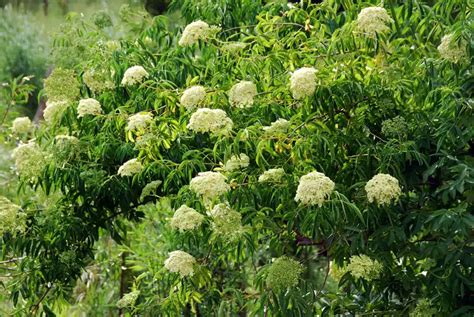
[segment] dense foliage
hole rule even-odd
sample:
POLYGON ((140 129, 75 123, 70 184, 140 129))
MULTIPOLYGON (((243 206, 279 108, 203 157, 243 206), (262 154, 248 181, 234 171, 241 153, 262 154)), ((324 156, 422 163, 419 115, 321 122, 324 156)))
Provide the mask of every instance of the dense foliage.
POLYGON ((19 198, 0 201, 3 255, 17 263, 15 276, 7 281, 13 301, 29 313, 50 312, 56 299, 70 299, 71 290, 82 273, 79 286, 94 282, 94 263, 105 257, 94 253, 96 243, 111 237, 120 245, 119 265, 129 269, 113 286, 121 288, 116 309, 146 316, 217 315, 313 316, 326 314, 465 315, 472 313, 474 195, 472 69, 472 16, 468 1, 440 1, 431 6, 418 1, 386 1, 384 9, 368 2, 327 0, 320 4, 243 1, 229 13, 214 11, 237 1, 219 1, 202 7, 202 19, 193 8, 183 7, 183 14, 190 24, 180 30, 169 29, 165 16, 150 19, 126 6, 120 12, 128 31, 121 41, 112 41, 106 17, 90 19, 75 15, 56 43, 57 67, 44 83, 48 100, 44 126, 26 134, 31 140, 21 144, 13 151, 21 184, 19 198), (28 186, 49 197, 43 202, 20 193, 28 186))

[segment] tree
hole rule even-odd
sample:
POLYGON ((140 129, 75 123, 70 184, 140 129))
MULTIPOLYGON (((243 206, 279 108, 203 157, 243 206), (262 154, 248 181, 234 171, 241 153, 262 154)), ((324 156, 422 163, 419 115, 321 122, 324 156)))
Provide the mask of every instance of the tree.
MULTIPOLYGON (((58 296, 66 296, 82 270, 94 257, 94 243, 106 233, 122 244, 134 279, 130 289, 117 305, 139 315, 225 315, 308 316, 324 314, 468 314, 471 308, 473 223, 472 92, 469 74, 471 45, 467 1, 444 1, 430 6, 413 1, 376 7, 366 3, 329 1, 304 6, 270 3, 255 10, 256 24, 223 29, 203 21, 193 21, 181 31, 168 30, 165 17, 155 17, 137 36, 112 43, 94 26, 78 22, 81 36, 94 38, 95 46, 85 47, 84 60, 54 71, 44 85, 49 101, 48 124, 35 132, 35 141, 20 146, 14 153, 21 181, 52 198, 43 211, 26 197, 21 197, 21 212, 27 214, 23 235, 10 230, 3 236, 5 255, 28 256, 19 260, 20 277, 11 286, 12 298, 29 300, 31 313, 58 296), (45 169, 36 169, 36 161, 48 161, 45 169), (338 288, 328 287, 328 280, 338 282, 338 288)), ((254 12, 245 6, 231 16, 254 12)))

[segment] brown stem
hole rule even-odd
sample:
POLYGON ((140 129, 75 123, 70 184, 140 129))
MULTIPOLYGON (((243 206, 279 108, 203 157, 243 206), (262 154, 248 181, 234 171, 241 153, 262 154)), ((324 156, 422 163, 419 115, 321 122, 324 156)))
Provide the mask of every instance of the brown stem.
POLYGON ((43 0, 43 7, 44 15, 47 16, 48 16, 48 12, 49 2, 48 0, 43 0))
POLYGON ((330 269, 330 260, 328 256, 327 258, 327 263, 326 274, 322 285, 318 292, 319 295, 324 289, 326 285, 330 269))
MULTIPOLYGON (((127 256, 126 252, 121 253, 121 258, 120 271, 121 269, 120 278, 120 286, 119 292, 120 298, 122 298, 126 292, 128 287, 127 282, 127 277, 126 256, 127 256)), ((122 308, 119 308, 119 315, 120 317, 124 317, 125 313, 122 308)))
POLYGON ((44 299, 52 288, 52 285, 48 285, 46 290, 36 304, 34 304, 31 308, 31 315, 32 315, 36 314, 37 310, 38 310, 39 306, 44 299))

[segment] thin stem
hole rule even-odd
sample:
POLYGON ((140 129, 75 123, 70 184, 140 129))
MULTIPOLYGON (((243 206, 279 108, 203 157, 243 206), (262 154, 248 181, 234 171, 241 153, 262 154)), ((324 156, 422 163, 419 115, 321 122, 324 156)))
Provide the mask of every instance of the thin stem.
POLYGON ((327 258, 327 265, 325 277, 322 285, 318 292, 319 295, 324 289, 326 285, 330 269, 330 260, 328 256, 327 258))
POLYGON ((33 305, 31 309, 31 313, 32 315, 36 314, 37 310, 39 307, 39 306, 44 299, 52 288, 52 285, 48 285, 47 288, 47 289, 43 294, 36 304, 33 305))
POLYGON ((5 264, 15 262, 23 259, 25 258, 23 255, 23 257, 8 259, 10 260, 0 261, 0 265, 3 264, 5 264))

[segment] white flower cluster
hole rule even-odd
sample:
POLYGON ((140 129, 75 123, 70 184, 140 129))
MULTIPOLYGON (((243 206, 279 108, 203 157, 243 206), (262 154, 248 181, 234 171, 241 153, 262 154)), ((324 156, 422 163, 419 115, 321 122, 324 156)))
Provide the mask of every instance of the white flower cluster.
POLYGON ((181 46, 189 46, 195 44, 198 40, 202 39, 206 39, 211 31, 211 27, 204 21, 199 20, 193 22, 186 26, 178 43, 181 46))
POLYGON ((241 219, 242 218, 241 214, 233 209, 226 203, 222 203, 216 205, 210 212, 213 221, 212 226, 214 232, 219 235, 226 239, 230 239, 231 240, 235 238, 242 232, 241 219))
POLYGON ((55 138, 55 143, 60 146, 67 146, 71 144, 78 144, 79 142, 79 141, 75 136, 65 135, 56 135, 55 138))
POLYGON ((159 186, 163 183, 162 182, 161 180, 155 180, 157 181, 153 181, 147 184, 142 190, 140 198, 140 201, 143 201, 146 197, 154 195, 159 186))
POLYGON ((21 212, 21 207, 13 203, 6 197, 0 196, 0 237, 6 232, 14 232, 18 231, 22 232, 25 227, 25 214, 21 212))
POLYGON ((218 109, 201 108, 193 113, 187 126, 187 128, 196 132, 200 132, 202 133, 209 132, 215 135, 225 135, 229 134, 233 127, 233 123, 224 110, 218 109))
POLYGON ((454 34, 449 34, 443 37, 440 44, 437 48, 439 52, 441 57, 445 59, 454 63, 458 63, 467 57, 467 48, 464 42, 462 41, 457 44, 454 40, 454 34))
POLYGON ((309 97, 313 95, 316 89, 316 69, 311 67, 304 67, 297 70, 291 75, 290 82, 290 89, 292 93, 294 99, 299 100, 306 98, 304 97, 309 97))
POLYGON ((128 123, 126 129, 128 131, 135 131, 133 132, 145 131, 149 125, 153 120, 153 115, 149 112, 143 112, 132 115, 128 119, 128 123))
POLYGON ((335 183, 329 178, 322 173, 315 171, 301 177, 295 198, 295 201, 299 201, 304 204, 312 206, 317 205, 320 207, 331 194, 335 187, 335 183))
POLYGON ((77 79, 75 71, 70 69, 63 69, 57 66, 51 73, 44 81, 44 90, 50 101, 67 101, 72 102, 76 101, 80 94, 80 85, 77 79))
POLYGON ((234 171, 248 167, 249 163, 250 163, 250 159, 246 154, 242 153, 238 155, 239 156, 234 155, 225 163, 224 168, 225 171, 230 172, 234 171))
POLYGON ((44 109, 43 116, 46 122, 50 124, 51 124, 60 119, 66 110, 68 106, 68 102, 66 101, 49 101, 47 102, 46 103, 46 108, 44 109))
POLYGON ((236 54, 243 50, 247 45, 247 44, 240 42, 228 42, 230 43, 225 43, 221 48, 221 50, 227 52, 231 54, 236 54))
POLYGON ((70 161, 74 159, 78 155, 79 151, 79 140, 75 136, 65 135, 56 135, 55 138, 55 145, 54 149, 53 156, 59 163, 65 163, 66 161, 70 161))
POLYGON ((388 174, 379 173, 366 183, 365 189, 367 193, 367 197, 369 202, 376 202, 379 206, 383 205, 387 205, 391 203, 393 199, 396 203, 401 195, 401 189, 399 183, 397 179, 388 174))
POLYGON ((189 230, 193 230, 197 228, 201 225, 204 220, 204 216, 198 212, 196 210, 185 205, 183 205, 176 210, 172 219, 170 223, 171 227, 177 230, 184 231, 189 230))
POLYGON ((384 8, 375 6, 377 7, 369 7, 362 9, 358 16, 357 21, 357 29, 361 32, 369 36, 373 37, 377 33, 385 33, 391 29, 386 25, 393 21, 392 19, 384 8))
POLYGON ((275 168, 273 169, 269 169, 259 176, 258 181, 258 182, 263 183, 267 183, 265 182, 272 183, 278 183, 282 182, 284 175, 285 177, 285 172, 283 168, 275 168))
POLYGON ((257 89, 255 84, 250 81, 241 81, 232 87, 229 92, 229 101, 231 105, 235 107, 242 108, 251 107, 254 102, 254 98, 257 94, 257 89))
POLYGON ((376 279, 379 277, 383 269, 383 265, 376 260, 372 260, 371 258, 366 255, 359 255, 357 256, 353 256, 350 258, 350 262, 346 267, 348 271, 350 271, 351 275, 357 278, 363 278, 368 281, 376 279))
POLYGON ((287 134, 289 127, 291 126, 291 122, 287 120, 281 118, 277 120, 273 122, 272 122, 270 126, 264 126, 263 129, 265 133, 265 135, 273 137, 276 137, 281 136, 287 134))
POLYGON ((123 86, 132 86, 139 83, 143 82, 143 80, 149 77, 149 75, 147 71, 141 66, 132 66, 126 70, 122 79, 121 84, 123 86))
POLYGON ((123 177, 126 176, 132 176, 138 173, 140 173, 143 168, 143 165, 137 158, 126 161, 123 165, 119 167, 118 172, 117 174, 123 177))
POLYGON ((103 112, 100 103, 96 100, 92 98, 86 98, 88 99, 83 99, 79 101, 79 104, 77 108, 78 115, 76 116, 79 118, 83 117, 87 115, 93 115, 93 116, 101 114, 103 112))
POLYGON ((180 99, 180 103, 188 110, 191 110, 200 105, 204 100, 206 96, 206 92, 204 87, 203 86, 195 85, 185 90, 182 95, 180 99))
POLYGON ((38 176, 41 172, 43 168, 44 164, 44 155, 39 146, 33 141, 29 141, 28 143, 21 144, 13 150, 12 156, 15 160, 15 165, 18 172, 22 177, 31 178, 38 176))
POLYGON ((201 172, 195 177, 191 180, 190 185, 191 190, 197 194, 208 200, 212 200, 226 193, 230 190, 230 186, 226 182, 226 177, 220 173, 216 172, 209 171, 207 172, 201 172))
POLYGON ((106 90, 113 89, 114 85, 113 83, 109 78, 108 74, 104 71, 89 69, 84 72, 83 77, 83 81, 92 92, 99 93, 106 90))
POLYGON ((165 260, 164 265, 166 269, 173 273, 180 273, 181 277, 192 276, 194 272, 194 266, 196 263, 196 259, 191 255, 185 252, 180 250, 176 250, 169 253, 169 257, 165 260))
POLYGON ((138 290, 122 295, 124 296, 117 302, 116 306, 119 308, 126 308, 134 306, 137 299, 140 294, 140 291, 138 290))
POLYGON ((27 117, 19 117, 15 119, 14 119, 12 123, 12 132, 17 135, 27 134, 28 133, 32 130, 33 126, 31 120, 27 117))

